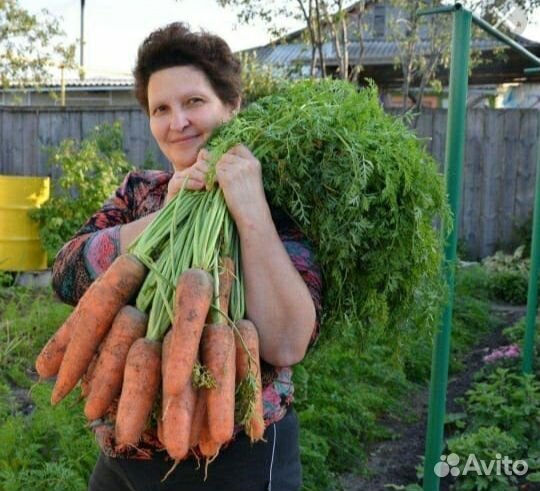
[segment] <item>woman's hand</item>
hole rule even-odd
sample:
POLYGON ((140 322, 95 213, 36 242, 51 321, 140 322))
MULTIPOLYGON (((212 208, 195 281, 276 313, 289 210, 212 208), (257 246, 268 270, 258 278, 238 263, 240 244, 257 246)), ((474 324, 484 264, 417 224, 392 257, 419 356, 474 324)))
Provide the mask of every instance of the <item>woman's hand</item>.
POLYGON ((180 171, 175 171, 169 182, 167 195, 165 201, 165 205, 183 188, 186 178, 185 189, 192 190, 200 190, 205 189, 206 185, 205 178, 208 171, 208 164, 207 160, 210 153, 204 148, 199 151, 197 157, 197 161, 189 167, 180 171))
POLYGON ((269 209, 263 187, 261 165, 257 158, 243 145, 239 144, 232 148, 224 154, 217 164, 216 169, 217 180, 222 190, 230 213, 238 226, 256 222, 269 217, 269 209))

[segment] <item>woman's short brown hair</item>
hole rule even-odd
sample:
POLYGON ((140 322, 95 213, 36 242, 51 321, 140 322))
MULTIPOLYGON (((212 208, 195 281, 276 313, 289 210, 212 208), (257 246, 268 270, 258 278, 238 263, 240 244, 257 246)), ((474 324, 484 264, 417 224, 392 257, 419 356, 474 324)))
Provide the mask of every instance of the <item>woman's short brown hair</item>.
POLYGON ((213 89, 223 103, 235 106, 240 100, 242 88, 241 77, 241 65, 239 60, 233 53, 225 41, 220 37, 206 32, 194 33, 183 23, 175 22, 154 31, 145 39, 139 48, 135 67, 133 71, 135 82, 135 96, 148 115, 149 110, 147 89, 150 76, 156 71, 170 67, 190 65, 202 71, 208 79, 213 89))

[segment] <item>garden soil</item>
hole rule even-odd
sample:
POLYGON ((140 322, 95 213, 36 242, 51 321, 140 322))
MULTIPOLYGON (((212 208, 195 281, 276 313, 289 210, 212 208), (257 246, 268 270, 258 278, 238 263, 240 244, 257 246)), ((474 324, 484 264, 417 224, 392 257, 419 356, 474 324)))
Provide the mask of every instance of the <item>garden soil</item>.
MULTIPOLYGON (((416 483, 421 484, 416 475, 416 467, 420 463, 425 451, 425 439, 427 420, 429 389, 423 386, 410 396, 406 416, 401 419, 386 417, 381 421, 382 425, 389 429, 391 434, 396 435, 394 439, 373 444, 368 449, 367 462, 362 464, 362 468, 367 470, 369 475, 348 474, 340 476, 340 481, 344 491, 384 491, 402 489, 408 484, 416 483), (391 484, 395 486, 385 486, 391 484)), ((480 341, 465 358, 463 365, 465 369, 449 378, 447 400, 447 413, 458 413, 463 411, 463 407, 457 402, 472 385, 474 375, 483 365, 482 357, 490 350, 508 343, 502 335, 502 329, 513 324, 525 315, 525 307, 495 304, 490 307, 494 315, 501 319, 501 327, 494 330, 480 341)), ((440 480, 440 491, 449 491, 454 478, 448 477, 440 480)), ((540 491, 540 484, 525 483, 519 487, 520 491, 540 491)))

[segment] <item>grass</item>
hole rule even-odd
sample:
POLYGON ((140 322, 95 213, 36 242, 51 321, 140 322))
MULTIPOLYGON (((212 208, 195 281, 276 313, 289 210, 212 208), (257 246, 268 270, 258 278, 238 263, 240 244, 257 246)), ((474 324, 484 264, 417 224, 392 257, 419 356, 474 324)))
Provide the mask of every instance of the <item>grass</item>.
MULTIPOLYGON (((36 384, 33 362, 39 350, 72 309, 58 302, 50 289, 29 290, 11 286, 0 290, 0 437, 0 491, 23 490, 85 491, 90 472, 97 456, 97 447, 85 422, 81 405, 74 394, 54 409, 49 402, 51 383, 36 384)), ((392 343, 383 341, 362 346, 347 338, 322 349, 317 345, 303 364, 295 368, 296 405, 301 423, 301 440, 305 491, 328 491, 338 488, 337 479, 338 473, 356 470, 365 460, 365 449, 370 442, 393 437, 379 422, 383 416, 414 419, 415 415, 403 414, 403 403, 411 390, 426 382, 429 377, 432 344, 426 338, 412 336, 403 339, 410 345, 402 347, 403 358, 396 358, 392 343)), ((482 333, 486 333, 493 326, 489 313, 484 271, 481 267, 458 271, 454 319, 451 369, 458 370, 462 356, 482 333)))
MULTIPOLYGON (((413 422, 418 415, 406 411, 409 395, 428 383, 431 369, 432 343, 426 333, 414 334, 401 339, 399 349, 402 355, 397 358, 393 336, 386 336, 373 343, 361 347, 351 339, 334 340, 333 344, 313 351, 301 366, 295 368, 296 405, 301 423, 301 441, 304 472, 304 490, 309 491, 327 491, 338 489, 337 477, 340 472, 364 472, 367 446, 374 441, 395 437, 379 423, 384 416, 413 422)), ((464 356, 479 339, 498 325, 490 315, 486 284, 487 278, 484 267, 459 269, 456 280, 456 297, 454 309, 450 371, 455 373, 461 369, 464 356)))
POLYGON ((0 383, 0 472, 0 491, 71 491, 86 490, 88 477, 98 452, 90 432, 86 427, 81 406, 75 393, 65 403, 53 408, 49 403, 51 383, 36 384, 36 376, 33 370, 33 362, 41 347, 69 313, 71 308, 56 301, 50 289, 30 290, 16 287, 0 288, 0 383))

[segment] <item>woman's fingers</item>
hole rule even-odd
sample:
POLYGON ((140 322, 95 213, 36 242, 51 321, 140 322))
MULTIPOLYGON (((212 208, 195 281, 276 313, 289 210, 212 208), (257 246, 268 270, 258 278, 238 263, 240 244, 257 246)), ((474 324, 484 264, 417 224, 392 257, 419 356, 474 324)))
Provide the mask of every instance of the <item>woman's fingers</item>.
POLYGON ((209 156, 209 152, 204 148, 199 151, 196 162, 189 167, 180 171, 176 171, 169 182, 166 203, 170 201, 182 188, 189 190, 201 190, 206 188, 206 175, 209 169, 209 166, 207 160, 209 156))
POLYGON ((180 172, 176 171, 173 175, 168 185, 167 197, 166 198, 165 203, 167 203, 183 188, 189 190, 199 190, 203 189, 205 185, 204 180, 199 179, 195 177, 189 175, 184 172, 180 172))

